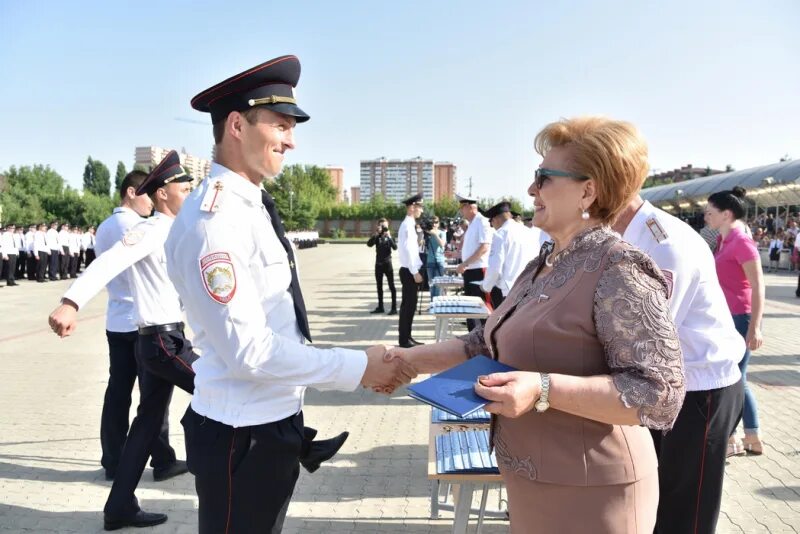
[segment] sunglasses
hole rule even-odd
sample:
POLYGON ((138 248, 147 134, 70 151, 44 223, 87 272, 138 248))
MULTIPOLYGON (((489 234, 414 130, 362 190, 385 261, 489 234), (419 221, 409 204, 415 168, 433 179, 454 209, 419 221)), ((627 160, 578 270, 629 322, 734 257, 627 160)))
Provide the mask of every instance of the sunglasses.
POLYGON ((589 180, 589 177, 565 171, 556 170, 544 168, 537 168, 534 175, 536 188, 541 189, 546 181, 551 177, 564 177, 581 181, 589 180))

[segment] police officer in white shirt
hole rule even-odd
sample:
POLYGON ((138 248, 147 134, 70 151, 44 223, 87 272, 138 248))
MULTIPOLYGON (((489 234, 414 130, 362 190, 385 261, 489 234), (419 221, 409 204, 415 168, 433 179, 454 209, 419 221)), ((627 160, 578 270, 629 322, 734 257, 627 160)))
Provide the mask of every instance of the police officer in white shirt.
POLYGON ((0 233, 0 253, 2 256, 2 270, 6 277, 7 287, 11 287, 19 285, 15 281, 18 252, 17 244, 15 243, 16 225, 12 223, 5 227, 0 233))
POLYGON ((412 327, 418 301, 419 284, 424 280, 420 271, 423 266, 420 254, 420 249, 416 231, 416 219, 420 217, 423 212, 423 198, 421 194, 416 194, 404 200, 403 203, 406 207, 406 215, 398 231, 399 273, 401 284, 401 301, 398 322, 398 342, 399 346, 406 348, 421 344, 412 338, 412 327))
POLYGON ((539 249, 538 235, 512 218, 511 206, 509 202, 503 201, 486 211, 485 216, 489 219, 494 230, 488 261, 488 266, 481 287, 483 291, 490 294, 493 307, 497 308, 507 295, 522 270, 538 255, 539 249))
MULTIPOLYGON (((128 526, 142 527, 163 523, 167 515, 142 511, 134 494, 150 453, 150 446, 162 430, 175 384, 190 393, 194 390, 192 364, 197 358, 183 332, 182 305, 165 269, 164 244, 175 217, 191 189, 191 178, 180 165, 178 154, 173 150, 156 166, 136 190, 137 196, 148 195, 153 202, 155 209, 154 215, 130 228, 119 241, 94 261, 92 265, 66 292, 61 305, 50 316, 51 327, 63 338, 75 330, 77 312, 113 278, 126 269, 134 305, 134 321, 138 328, 135 351, 140 371, 140 404, 124 445, 114 478, 114 483, 104 508, 104 526, 108 531, 128 526)), ((154 466, 154 480, 164 480, 186 472, 188 468, 185 462, 176 460, 172 449, 168 464, 154 466)))
POLYGON ((96 257, 95 245, 96 241, 96 232, 94 226, 90 226, 82 237, 82 245, 85 251, 85 266, 88 267, 96 257))
POLYGON ((45 234, 46 242, 49 252, 48 276, 50 281, 58 280, 60 265, 60 258, 63 253, 59 244, 58 223, 57 221, 53 221, 45 234))
POLYGON ((25 240, 24 227, 21 225, 16 228, 13 238, 17 251, 17 259, 15 276, 15 280, 24 279, 27 262, 27 250, 25 240))
POLYGON ((671 287, 670 308, 682 348, 687 391, 683 406, 671 431, 664 434, 653 432, 659 460, 660 498, 655 532, 669 534, 683 532, 714 533, 720 507, 728 438, 732 433, 742 407, 744 393, 738 363, 745 351, 744 341, 736 330, 718 281, 713 257, 704 239, 685 223, 636 196, 615 224, 613 229, 623 235, 623 239, 647 253, 662 271, 671 287))
POLYGON ((70 241, 71 227, 69 223, 63 223, 60 228, 58 234, 58 242, 60 254, 59 271, 60 279, 67 279, 69 276, 69 267, 71 255, 70 246, 70 241))
POLYGON ((78 227, 74 227, 70 232, 68 237, 69 247, 68 274, 70 278, 77 278, 77 274, 80 254, 80 233, 78 227))
POLYGON ((203 357, 195 363, 195 393, 183 419, 189 464, 199 499, 199 533, 279 532, 299 473, 299 459, 307 442, 303 429, 302 403, 305 387, 351 391, 360 384, 391 386, 408 381, 415 371, 381 361, 386 347, 372 347, 365 352, 338 348, 322 350, 304 344, 310 335, 293 249, 286 238, 273 198, 262 188, 262 181, 279 175, 285 152, 294 148, 294 125, 310 118, 296 106, 293 89, 301 73, 298 59, 287 55, 262 64, 209 88, 191 99, 194 108, 211 114, 216 145, 211 174, 187 200, 176 220, 166 243, 168 271, 186 307, 188 320, 203 357))
MULTIPOLYGON (((133 387, 139 371, 135 355, 136 342, 138 333, 127 268, 107 283, 108 303, 106 313, 106 335, 109 352, 109 379, 105 394, 101 419, 101 442, 102 454, 101 463, 105 470, 107 480, 113 480, 129 428, 129 412, 133 387)), ((152 211, 153 203, 148 195, 136 196, 136 190, 147 177, 147 173, 136 170, 125 175, 120 188, 120 204, 107 219, 100 224, 96 242, 97 252, 102 255, 119 242, 130 229, 143 221, 152 211)), ((152 466, 167 466, 174 462, 174 452, 170 449, 166 423, 150 450, 152 466)))
POLYGON ((38 283, 44 283, 48 281, 47 272, 49 261, 50 249, 46 241, 47 225, 43 223, 38 226, 36 231, 34 234, 34 253, 37 259, 36 270, 36 279, 38 283))
MULTIPOLYGON (((476 199, 460 195, 455 195, 460 204, 460 212, 463 218, 469 221, 469 225, 462 239, 461 255, 462 263, 457 266, 457 272, 463 275, 464 281, 464 295, 471 296, 477 296, 485 300, 487 305, 491 308, 491 301, 480 285, 472 282, 482 282, 488 265, 488 257, 492 240, 493 231, 487 218, 480 213, 476 199)), ((467 321, 469 330, 484 322, 470 319, 467 321)))
POLYGON ((34 251, 34 245, 36 230, 36 224, 31 224, 24 236, 25 247, 27 259, 26 271, 28 280, 32 281, 36 280, 37 256, 34 251))

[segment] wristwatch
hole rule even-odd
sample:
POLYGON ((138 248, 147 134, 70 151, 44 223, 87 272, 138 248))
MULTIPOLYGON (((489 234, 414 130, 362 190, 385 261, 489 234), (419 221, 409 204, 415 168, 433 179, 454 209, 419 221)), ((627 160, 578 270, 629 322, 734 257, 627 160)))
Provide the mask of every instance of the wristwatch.
POLYGON ((540 373, 541 389, 540 395, 534 406, 535 412, 540 413, 544 412, 550 408, 549 398, 550 376, 546 373, 540 373))

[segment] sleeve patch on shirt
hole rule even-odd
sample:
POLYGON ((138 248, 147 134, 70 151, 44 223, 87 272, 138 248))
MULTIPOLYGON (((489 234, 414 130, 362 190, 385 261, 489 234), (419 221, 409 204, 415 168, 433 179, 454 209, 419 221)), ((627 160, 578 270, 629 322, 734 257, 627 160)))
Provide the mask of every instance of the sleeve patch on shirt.
POLYGON ((136 229, 127 231, 122 239, 123 246, 133 246, 140 242, 144 236, 144 232, 141 230, 134 230, 136 229))
POLYGON ((234 267, 229 254, 224 252, 216 252, 206 255, 200 259, 200 265, 201 277, 205 288, 209 296, 215 301, 221 304, 228 304, 233 298, 236 291, 236 280, 234 267))

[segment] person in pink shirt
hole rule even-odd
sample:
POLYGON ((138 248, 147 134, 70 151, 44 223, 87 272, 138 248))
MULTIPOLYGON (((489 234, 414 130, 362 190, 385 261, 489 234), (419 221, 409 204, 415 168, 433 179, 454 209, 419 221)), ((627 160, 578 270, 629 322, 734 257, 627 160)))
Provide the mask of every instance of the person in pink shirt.
POLYGON ((705 212, 706 223, 712 228, 719 231, 715 256, 717 275, 738 332, 745 338, 747 348, 739 365, 745 387, 745 397, 742 415, 745 435, 741 443, 733 434, 729 443, 728 456, 748 453, 759 455, 764 451, 759 435, 759 425, 756 400, 746 381, 746 371, 752 350, 760 348, 763 342, 761 327, 765 290, 760 257, 756 244, 746 233, 742 219, 745 214, 745 189, 736 187, 732 190, 714 193, 709 197, 705 212))

